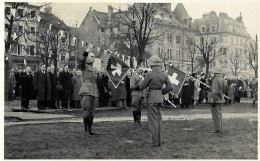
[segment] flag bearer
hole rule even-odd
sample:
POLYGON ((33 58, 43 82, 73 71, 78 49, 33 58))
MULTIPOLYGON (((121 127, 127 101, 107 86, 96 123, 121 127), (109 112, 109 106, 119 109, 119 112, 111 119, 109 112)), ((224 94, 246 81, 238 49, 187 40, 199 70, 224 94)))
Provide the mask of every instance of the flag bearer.
POLYGON ((209 92, 209 103, 211 103, 212 107, 211 106, 211 111, 214 124, 214 127, 216 129, 210 132, 214 133, 218 133, 222 132, 223 128, 222 116, 221 107, 220 105, 224 103, 225 103, 224 94, 224 93, 226 86, 226 82, 222 76, 222 74, 220 73, 215 73, 215 77, 212 82, 212 90, 210 94, 209 92))
POLYGON ((148 109, 147 113, 148 117, 148 125, 152 133, 152 138, 154 147, 155 146, 161 146, 162 142, 162 122, 161 109, 163 102, 163 95, 173 90, 173 86, 167 74, 162 72, 161 60, 160 60, 158 56, 151 56, 148 61, 149 65, 152 69, 152 71, 146 75, 146 76, 141 84, 136 87, 136 89, 143 90, 148 87, 149 87, 148 96, 148 109), (165 88, 162 88, 164 84, 165 84, 165 88))
POLYGON ((141 124, 141 109, 144 104, 144 102, 145 92, 143 90, 139 91, 138 90, 134 90, 135 87, 136 89, 136 86, 141 84, 144 78, 143 77, 143 72, 138 66, 136 69, 136 73, 133 73, 133 75, 130 79, 130 89, 133 89, 132 92, 132 106, 134 107, 133 114, 134 122, 139 122, 137 123, 141 124))

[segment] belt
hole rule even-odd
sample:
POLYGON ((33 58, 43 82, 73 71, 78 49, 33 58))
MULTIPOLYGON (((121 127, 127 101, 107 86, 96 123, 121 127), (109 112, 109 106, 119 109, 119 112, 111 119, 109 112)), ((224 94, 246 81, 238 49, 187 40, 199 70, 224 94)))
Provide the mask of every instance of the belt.
POLYGON ((161 90, 161 88, 149 88, 149 92, 151 90, 161 90))
POLYGON ((88 82, 96 84, 96 81, 94 80, 85 80, 85 82, 88 82))

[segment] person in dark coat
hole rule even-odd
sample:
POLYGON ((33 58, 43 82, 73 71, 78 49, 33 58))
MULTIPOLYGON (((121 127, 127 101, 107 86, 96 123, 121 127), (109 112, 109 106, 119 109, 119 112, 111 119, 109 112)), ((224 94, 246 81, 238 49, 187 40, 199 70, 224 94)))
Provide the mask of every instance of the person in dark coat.
POLYGON ((50 77, 52 89, 51 87, 51 98, 50 107, 53 109, 57 109, 58 107, 56 106, 57 96, 57 89, 55 88, 57 84, 57 77, 54 73, 54 66, 50 67, 49 68, 49 72, 48 70, 50 77))
POLYGON ((181 100, 182 104, 181 103, 181 108, 184 108, 185 105, 187 109, 188 107, 189 109, 189 106, 192 102, 192 98, 194 90, 194 88, 192 80, 191 81, 190 77, 186 77, 182 88, 181 96, 181 100))
POLYGON ((14 88, 15 90, 15 85, 16 81, 15 78, 14 69, 12 69, 10 73, 9 80, 10 80, 9 93, 8 97, 9 101, 11 101, 15 99, 15 92, 14 88))
POLYGON ((60 68, 58 73, 57 74, 57 83, 55 89, 56 87, 57 94, 57 98, 56 105, 58 108, 62 108, 61 107, 63 96, 63 88, 59 80, 60 74, 60 73, 64 71, 64 69, 62 68, 60 68))
POLYGON ((63 93, 62 108, 68 108, 69 102, 69 101, 71 98, 71 81, 72 75, 69 71, 69 69, 68 65, 64 65, 64 71, 60 73, 59 78, 59 80, 63 88, 63 93))
POLYGON ((31 72, 31 68, 27 66, 25 71, 22 75, 20 84, 21 86, 21 108, 24 109, 29 109, 29 101, 31 98, 31 96, 33 92, 33 76, 31 72))
POLYGON ((42 63, 41 68, 39 71, 35 72, 33 81, 34 87, 34 88, 37 92, 37 106, 39 110, 43 110, 47 108, 48 104, 46 103, 49 101, 51 101, 51 82, 50 78, 49 73, 45 71, 47 69, 45 69, 46 67, 44 63, 43 65, 42 63))
POLYGON ((16 99, 19 99, 20 95, 20 89, 22 74, 23 74, 22 71, 23 73, 23 68, 19 68, 17 73, 15 73, 16 84, 15 85, 15 95, 16 99))
POLYGON ((79 91, 82 83, 81 82, 81 78, 82 72, 83 71, 80 70, 76 71, 76 75, 73 76, 71 80, 72 88, 72 96, 71 101, 73 101, 74 108, 80 108, 80 100, 79 91))
POLYGON ((201 83, 200 82, 200 87, 201 89, 199 94, 199 98, 198 102, 201 104, 202 103, 206 103, 207 87, 208 86, 204 85, 205 84, 206 84, 206 76, 203 72, 201 75, 201 77, 200 81, 202 82, 202 83, 201 83), (204 84, 203 84, 202 84, 203 82, 204 84))
POLYGON ((126 92, 125 79, 123 79, 119 84, 117 88, 115 88, 115 87, 112 83, 112 81, 109 81, 109 90, 110 90, 112 95, 111 100, 111 101, 115 101, 116 103, 117 109, 125 109, 126 107, 126 92))
POLYGON ((132 98, 131 95, 130 82, 131 72, 127 72, 127 75, 125 77, 126 93, 126 105, 127 107, 131 107, 131 104, 132 100, 131 102, 132 98))

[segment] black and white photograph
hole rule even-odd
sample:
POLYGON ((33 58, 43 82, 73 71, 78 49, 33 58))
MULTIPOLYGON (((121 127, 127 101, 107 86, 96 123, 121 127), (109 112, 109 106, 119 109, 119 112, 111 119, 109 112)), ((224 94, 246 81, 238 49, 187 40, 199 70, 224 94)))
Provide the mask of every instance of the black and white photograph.
POLYGON ((214 0, 130 1, 73 0, 69 1, 6 1, 2 3, 4 45, 1 47, 3 55, 2 72, 3 80, 2 84, 3 116, 3 159, 78 159, 93 160, 97 159, 130 160, 135 159, 206 160, 250 160, 258 160, 258 47, 260 4, 258 0, 218 1, 214 0))

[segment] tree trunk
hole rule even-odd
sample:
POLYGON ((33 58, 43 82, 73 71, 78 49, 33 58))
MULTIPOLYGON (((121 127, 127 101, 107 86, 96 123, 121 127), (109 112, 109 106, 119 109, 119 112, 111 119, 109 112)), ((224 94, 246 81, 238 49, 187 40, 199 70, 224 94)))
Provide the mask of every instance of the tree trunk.
POLYGON ((209 63, 208 62, 204 63, 206 64, 206 75, 210 74, 209 73, 209 63))
POLYGON ((258 78, 258 69, 253 70, 255 71, 255 78, 258 78))
POLYGON ((145 49, 146 48, 142 46, 137 48, 139 48, 139 54, 137 60, 139 61, 137 61, 139 66, 140 66, 143 60, 142 57, 144 53, 145 49))

